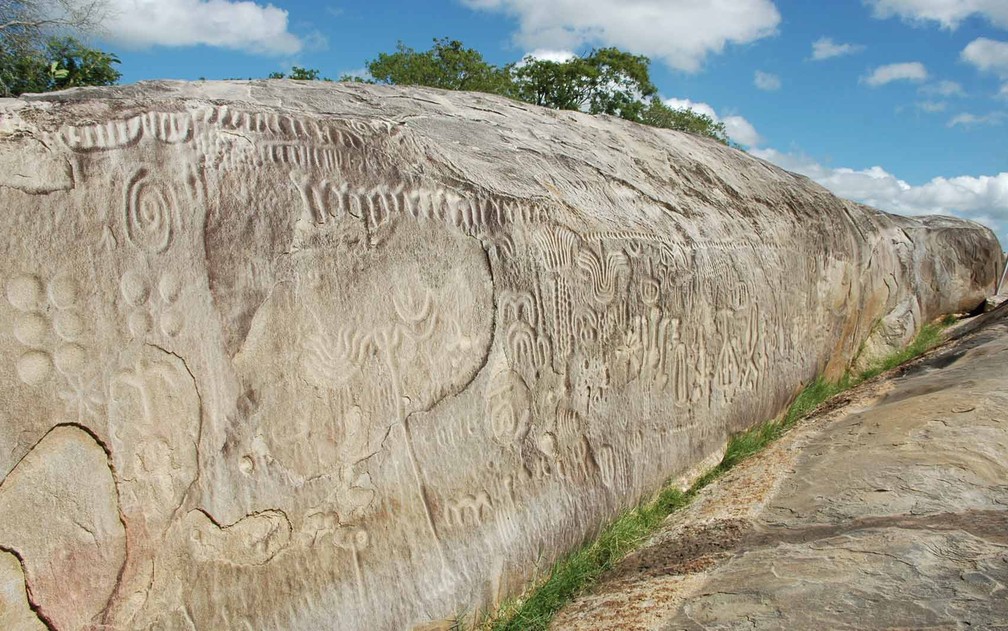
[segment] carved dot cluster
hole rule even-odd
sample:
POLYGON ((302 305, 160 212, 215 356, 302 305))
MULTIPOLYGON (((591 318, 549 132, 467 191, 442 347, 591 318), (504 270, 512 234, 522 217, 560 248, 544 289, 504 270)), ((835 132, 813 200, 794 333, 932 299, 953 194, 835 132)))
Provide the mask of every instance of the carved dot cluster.
POLYGON ((180 333, 184 325, 184 318, 177 306, 178 298, 182 288, 177 278, 168 272, 163 274, 154 282, 136 271, 128 271, 122 277, 120 289, 124 299, 131 309, 127 319, 127 324, 133 338, 142 338, 156 327, 163 334, 168 337, 175 337, 180 333))
POLYGON ((14 319, 13 335, 23 349, 15 364, 16 371, 21 381, 29 385, 40 385, 50 377, 54 368, 67 378, 81 374, 87 361, 87 353, 79 343, 86 327, 78 311, 79 288, 75 280, 67 276, 58 275, 45 284, 37 276, 25 274, 10 279, 6 286, 6 296, 9 303, 21 313, 14 319))

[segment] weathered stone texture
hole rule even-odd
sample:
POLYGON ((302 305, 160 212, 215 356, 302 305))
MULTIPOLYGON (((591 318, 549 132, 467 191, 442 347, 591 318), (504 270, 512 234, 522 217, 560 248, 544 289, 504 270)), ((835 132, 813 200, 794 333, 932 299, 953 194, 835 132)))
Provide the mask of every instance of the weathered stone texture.
POLYGON ((4 620, 38 621, 29 604, 55 628, 303 629, 404 628, 493 604, 642 494, 716 456, 730 433, 776 414, 806 380, 908 340, 922 323, 945 312, 973 308, 992 290, 1002 252, 990 230, 957 219, 903 219, 837 199, 810 181, 704 139, 576 113, 546 111, 490 96, 361 86, 261 83, 152 84, 70 92, 0 105, 0 267, 4 292, 0 312, 0 561, 4 620))

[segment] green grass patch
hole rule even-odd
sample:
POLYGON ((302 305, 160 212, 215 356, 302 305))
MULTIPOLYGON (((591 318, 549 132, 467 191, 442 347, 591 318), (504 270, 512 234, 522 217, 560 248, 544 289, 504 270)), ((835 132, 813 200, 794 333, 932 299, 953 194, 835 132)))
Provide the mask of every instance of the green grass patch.
POLYGON ((701 476, 686 493, 668 483, 657 496, 621 514, 603 530, 595 540, 580 547, 555 564, 545 580, 523 596, 508 602, 480 624, 479 628, 494 631, 544 631, 560 609, 595 583, 603 574, 655 532, 668 515, 686 506, 699 491, 738 464, 761 451, 827 400, 839 393, 922 354, 942 341, 942 330, 946 324, 947 318, 939 324, 927 324, 906 348, 882 359, 857 375, 847 374, 837 382, 831 382, 820 376, 802 390, 782 416, 732 436, 720 464, 701 476))
POLYGON ((637 507, 623 513, 607 526, 594 541, 581 547, 554 565, 547 579, 533 591, 523 598, 504 605, 493 619, 484 623, 481 627, 497 631, 515 631, 544 630, 558 611, 613 566, 629 552, 637 548, 647 537, 653 533, 667 516, 688 503, 687 494, 672 486, 666 486, 657 496, 637 507))
POLYGON ((941 323, 925 325, 911 343, 905 348, 879 360, 867 369, 859 374, 853 385, 874 377, 918 356, 931 349, 942 341, 942 332, 946 325, 944 319, 941 323))

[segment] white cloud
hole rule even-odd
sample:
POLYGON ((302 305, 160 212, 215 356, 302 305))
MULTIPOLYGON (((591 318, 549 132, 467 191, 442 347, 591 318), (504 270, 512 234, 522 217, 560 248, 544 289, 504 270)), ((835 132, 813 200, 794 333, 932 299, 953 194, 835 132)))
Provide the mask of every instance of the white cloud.
POLYGON ((782 83, 779 76, 761 71, 755 71, 754 84, 758 89, 766 91, 771 91, 780 90, 782 83))
POLYGON ((321 31, 314 29, 307 32, 302 39, 302 44, 305 49, 313 51, 322 51, 328 49, 329 45, 328 39, 321 31))
POLYGON ((515 16, 520 26, 515 40, 525 48, 574 49, 586 44, 617 47, 662 60, 671 67, 692 72, 699 70, 708 54, 722 52, 727 45, 748 43, 774 34, 782 17, 771 0, 460 0, 462 4, 474 9, 503 12, 515 16))
POLYGON ((947 103, 943 102, 929 101, 916 102, 917 108, 925 112, 932 113, 944 112, 947 108, 947 103))
POLYGON ((997 232, 1003 246, 1008 245, 1008 173, 1004 172, 991 176, 938 177, 920 186, 913 186, 877 166, 862 170, 826 167, 801 154, 784 153, 771 149, 755 149, 749 153, 784 168, 807 176, 841 197, 858 201, 883 210, 908 215, 951 214, 983 223, 997 232))
POLYGON ((985 115, 977 115, 970 113, 962 113, 957 115, 950 120, 947 126, 952 127, 958 126, 969 127, 988 125, 1000 125, 1004 120, 1006 114, 999 112, 993 112, 985 115))
POLYGON ((696 102, 689 99, 668 98, 664 100, 664 104, 673 109, 686 109, 701 114, 707 115, 716 121, 720 120, 714 108, 708 104, 703 102, 696 102))
POLYGON ((959 83, 947 80, 944 80, 922 86, 918 91, 923 94, 933 95, 946 97, 957 96, 965 96, 965 91, 959 83))
POLYGON ((823 37, 813 42, 812 46, 813 50, 812 55, 812 60, 818 61, 853 54, 862 51, 865 47, 861 45, 846 43, 836 43, 831 38, 823 37))
POLYGON ((1008 76, 1008 42, 1004 42, 981 37, 974 40, 965 47, 961 54, 961 58, 983 71, 993 72, 1001 76, 1008 76))
POLYGON ((1008 28, 1008 3, 1003 0, 867 0, 873 7, 873 13, 876 18, 900 17, 905 20, 918 22, 929 21, 938 22, 943 28, 956 29, 962 21, 971 16, 984 17, 997 27, 1008 28))
POLYGON ((998 96, 1000 98, 1008 99, 1008 83, 1006 83, 1001 86, 998 96))
POLYGON ((721 118, 725 125, 726 131, 730 139, 737 143, 750 147, 759 145, 763 140, 754 127, 748 120, 741 116, 733 115, 721 118))
POLYGON ((563 63, 572 59, 577 56, 573 51, 567 50, 537 49, 525 54, 522 59, 530 57, 536 60, 547 61, 559 63, 563 63))
POLYGON ((761 143, 762 139, 752 124, 745 118, 737 115, 719 116, 713 107, 703 102, 697 102, 687 99, 670 98, 663 100, 664 104, 673 109, 686 109, 701 114, 707 115, 715 121, 724 123, 726 132, 731 140, 742 145, 753 147, 761 143))
POLYGON ((924 65, 919 62, 907 62, 890 64, 878 67, 867 77, 862 80, 870 86, 876 87, 884 85, 894 81, 902 80, 913 81, 922 81, 928 79, 928 74, 924 65))
POLYGON ((153 46, 187 46, 204 45, 272 55, 286 55, 298 53, 303 47, 303 41, 288 31, 288 12, 268 4, 264 6, 250 1, 220 0, 110 0, 109 17, 103 25, 103 36, 109 40, 131 47, 143 48, 153 46))

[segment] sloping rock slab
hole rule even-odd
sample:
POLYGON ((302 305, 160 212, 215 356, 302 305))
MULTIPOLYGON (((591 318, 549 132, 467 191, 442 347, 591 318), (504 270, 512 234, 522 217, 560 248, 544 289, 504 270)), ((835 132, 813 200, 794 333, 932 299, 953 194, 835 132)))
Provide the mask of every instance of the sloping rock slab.
POLYGON ((777 413, 806 380, 908 340, 924 321, 946 312, 974 308, 990 291, 1002 254, 990 230, 949 218, 905 219, 839 200, 811 182, 709 140, 578 113, 548 111, 485 95, 330 84, 200 82, 78 90, 0 104, 0 447, 0 490, 25 508, 0 514, 0 547, 21 566, 5 569, 5 585, 23 572, 26 590, 10 596, 60 628, 399 629, 489 607, 670 476, 684 476, 717 456, 729 434, 777 413), (50 517, 26 498, 59 494, 50 517), (44 543, 32 531, 49 519, 58 526, 44 543))

